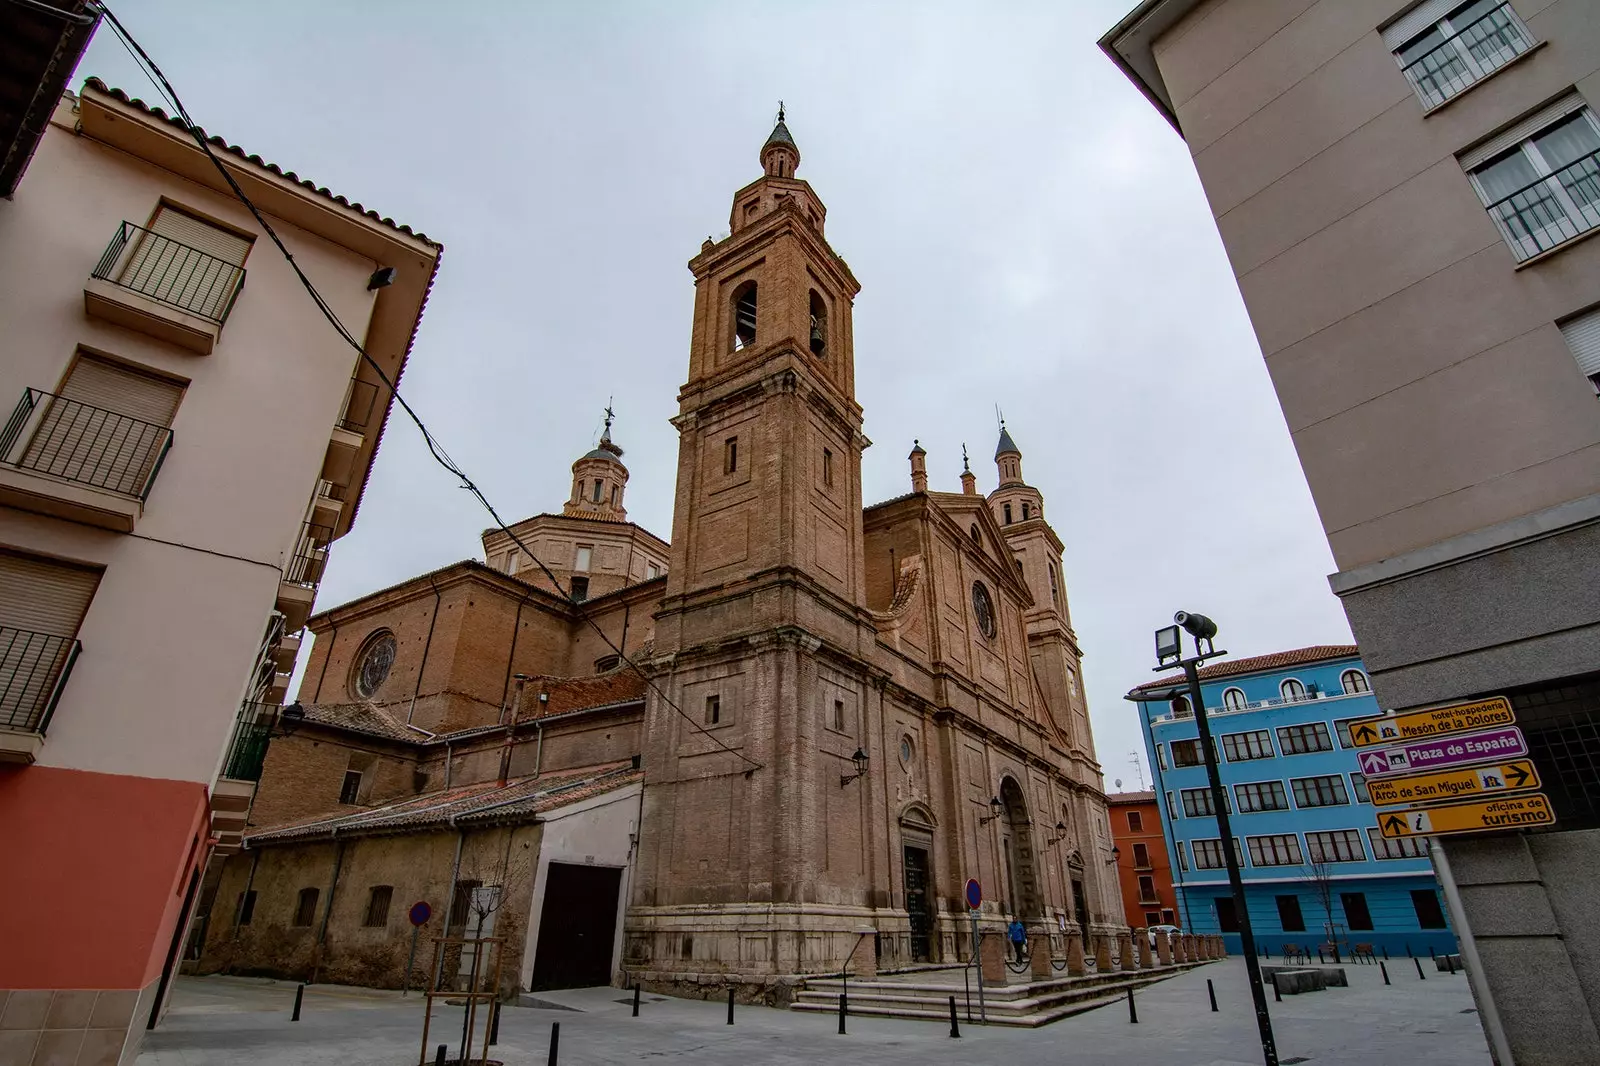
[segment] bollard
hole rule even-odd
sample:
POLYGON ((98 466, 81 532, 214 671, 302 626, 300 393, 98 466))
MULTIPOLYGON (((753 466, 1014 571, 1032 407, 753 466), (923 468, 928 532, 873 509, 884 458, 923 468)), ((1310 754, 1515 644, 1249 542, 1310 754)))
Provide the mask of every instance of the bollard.
POLYGON ((1388 961, 1389 955, 1386 946, 1382 949, 1383 953, 1383 958, 1388 961))
POLYGON ((845 993, 840 993, 839 998, 838 1027, 838 1032, 842 1035, 846 1033, 846 1020, 847 1006, 845 993))
POLYGON ((1454 975, 1456 971, 1455 964, 1455 956, 1452 954, 1447 954, 1446 958, 1447 966, 1447 971, 1449 975, 1454 975))
POLYGON ((639 1017, 640 999, 640 986, 636 983, 633 989, 632 1012, 633 1017, 639 1017))
POLYGON ((496 1001, 491 1004, 491 1014, 489 1036, 488 1034, 487 1045, 496 1045, 498 1042, 498 1032, 500 1017, 500 1003, 496 1001))
POLYGON ((734 1008, 735 992, 731 985, 728 990, 728 1001, 727 1020, 726 1024, 730 1025, 734 1025, 734 1008))
POLYGON ((1212 979, 1207 979, 1207 986, 1211 1012, 1218 1012, 1218 1007, 1213 984, 1212 979))
POLYGON ((1319 964, 1325 964, 1326 961, 1323 950, 1319 946, 1318 952, 1319 964))
POLYGON ((1392 984, 1388 975, 1385 962, 1380 961, 1380 970, 1383 978, 1383 982, 1386 986, 1392 984))
POLYGON ((559 1039, 559 1030, 560 1022, 552 1023, 551 1035, 547 1062, 547 1066, 557 1066, 559 1039))
POLYGON ((1413 957, 1413 960, 1416 967, 1418 977, 1422 980, 1426 980, 1426 977, 1420 964, 1420 959, 1413 957))
POLYGON ((1131 986, 1127 991, 1127 999, 1130 1017, 1130 1024, 1137 1024, 1138 1020, 1133 992, 1131 986))
POLYGON ((446 1061, 447 1049, 447 1045, 441 1043, 438 1047, 435 1062, 435 1066, 444 1066, 446 1061))
POLYGON ((950 1024, 950 1038, 959 1038, 960 1034, 954 994, 948 996, 950 1024))
POLYGON ((1282 1001, 1281 988, 1274 974, 1273 980, 1275 999, 1275 1001, 1280 1002, 1282 1001))
POLYGON ((300 1020, 305 987, 304 983, 300 983, 297 987, 291 1020, 297 1022, 300 1020))

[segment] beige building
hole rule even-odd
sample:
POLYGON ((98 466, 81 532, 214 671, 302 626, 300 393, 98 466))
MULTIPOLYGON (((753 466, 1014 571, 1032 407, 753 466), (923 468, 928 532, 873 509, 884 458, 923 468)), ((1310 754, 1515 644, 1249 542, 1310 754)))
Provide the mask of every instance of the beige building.
MULTIPOLYGON (((98 1064, 133 1060, 141 1033, 156 1018, 209 854, 238 844, 264 735, 286 685, 329 546, 353 524, 390 400, 376 375, 329 326, 282 257, 183 127, 93 79, 43 115, 26 173, 0 208, 0 319, 7 331, 0 390, 12 406, 0 435, 0 940, 0 1061, 98 1064)), ((214 150, 389 379, 400 377, 439 260, 439 245, 215 138, 214 150)))
POLYGON ((1401 710, 1502 693, 1511 699, 1559 822, 1553 830, 1446 839, 1434 855, 1454 910, 1489 1040, 1502 1065, 1591 1062, 1600 1040, 1600 943, 1589 904, 1600 863, 1600 425, 1600 240, 1600 86, 1600 23, 1593 0, 1283 0, 1146 0, 1100 43, 1187 142, 1228 253, 1338 567, 1330 582, 1341 597, 1382 705, 1401 710))
POLYGON ((970 947, 964 880, 983 883, 985 929, 1016 913, 1063 952, 1068 931, 1104 937, 1124 928, 1058 538, 1044 518, 1044 495, 1023 480, 1021 451, 1003 430, 995 455, 999 487, 986 498, 967 469, 958 492, 930 490, 923 448, 911 448, 909 493, 868 507, 861 498, 862 409, 855 403, 851 311, 858 283, 823 236, 825 208, 807 183, 794 177, 800 154, 782 121, 760 151, 763 175, 734 194, 731 234, 690 261, 697 288, 687 382, 680 394, 677 496, 671 545, 625 520, 626 469, 609 432, 573 465, 573 491, 561 514, 545 514, 483 537, 484 562, 462 562, 313 617, 316 639, 300 693, 306 724, 270 752, 243 853, 229 859, 209 914, 201 970, 328 974, 398 984, 409 929, 397 915, 367 926, 371 894, 385 888, 432 907, 437 929, 464 927, 472 890, 501 898, 508 967, 528 989, 601 976, 694 994, 728 985, 747 998, 784 1002, 804 975, 835 972, 853 952, 871 949, 884 965, 964 959, 970 947), (508 857, 486 878, 451 865, 480 846, 508 857), (555 783, 581 793, 583 805, 521 800, 555 783), (460 816, 453 820, 392 818, 419 805, 460 816), (354 874, 334 840, 373 863, 354 874), (547 958, 581 960, 575 972, 553 974, 547 958), (368 948, 386 961, 363 967, 368 948))

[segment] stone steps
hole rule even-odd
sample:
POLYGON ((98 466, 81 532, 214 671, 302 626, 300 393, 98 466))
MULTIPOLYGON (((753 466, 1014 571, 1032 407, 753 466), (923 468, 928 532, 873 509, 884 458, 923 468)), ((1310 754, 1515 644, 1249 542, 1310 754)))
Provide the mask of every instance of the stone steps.
MULTIPOLYGON (((1036 1027, 1121 1000, 1129 988, 1136 989, 1180 973, 1197 963, 1156 969, 1056 978, 984 989, 984 1003, 989 1023, 1019 1027, 1036 1027)), ((849 981, 847 1009, 850 1014, 865 1016, 947 1021, 949 996, 955 995, 960 1020, 967 1020, 966 988, 946 982, 862 981, 849 981)), ((845 990, 845 983, 837 978, 808 981, 791 1005, 791 1010, 825 1013, 838 1011, 838 995, 845 990)), ((971 998, 974 1019, 978 1016, 978 993, 974 986, 971 998)))

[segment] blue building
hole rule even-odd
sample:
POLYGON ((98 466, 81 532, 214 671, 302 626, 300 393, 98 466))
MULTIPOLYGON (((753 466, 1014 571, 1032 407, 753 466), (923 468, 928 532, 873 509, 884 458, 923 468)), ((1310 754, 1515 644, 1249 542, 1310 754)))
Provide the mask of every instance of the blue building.
MULTIPOLYGON (((1336 939, 1342 952, 1362 943, 1393 954, 1456 950, 1424 840, 1382 838, 1349 733, 1349 722, 1380 713, 1355 645, 1312 647, 1203 666, 1200 676, 1256 940, 1277 954, 1287 942, 1309 949, 1336 939)), ((1186 697, 1138 703, 1176 887, 1182 927, 1196 933, 1222 933, 1233 951, 1241 950, 1238 925, 1193 711, 1186 697)), ((1139 687, 1170 691, 1176 675, 1139 687)))

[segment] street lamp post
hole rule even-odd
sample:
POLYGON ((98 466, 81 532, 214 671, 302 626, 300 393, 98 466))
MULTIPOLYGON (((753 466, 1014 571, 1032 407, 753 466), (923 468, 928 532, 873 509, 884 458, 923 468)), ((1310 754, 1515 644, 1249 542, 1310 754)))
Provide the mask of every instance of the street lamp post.
POLYGON ((1187 682, 1188 694, 1198 729, 1202 754, 1207 774, 1214 813, 1216 817, 1255 1010, 1265 1066, 1278 1066, 1278 1056, 1262 980, 1257 952, 1231 827, 1230 818, 1198 675, 1198 666, 1208 659, 1228 654, 1214 650, 1213 640, 1218 630, 1214 622, 1202 615, 1179 611, 1174 616, 1175 625, 1156 631, 1158 671, 1181 665, 1187 682), (1195 643, 1195 655, 1184 659, 1180 628, 1190 634, 1195 643))

